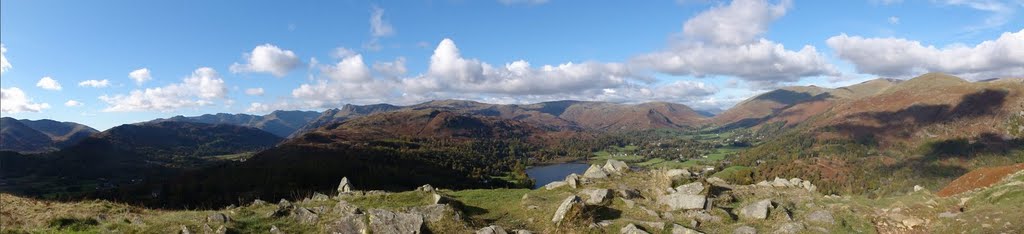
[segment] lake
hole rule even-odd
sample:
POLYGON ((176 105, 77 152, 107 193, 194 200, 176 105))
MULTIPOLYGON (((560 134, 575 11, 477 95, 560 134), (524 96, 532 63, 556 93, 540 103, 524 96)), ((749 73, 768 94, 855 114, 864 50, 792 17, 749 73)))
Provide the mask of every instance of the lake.
POLYGON ((534 189, 541 187, 551 182, 556 181, 564 180, 564 178, 570 174, 574 173, 582 175, 589 167, 589 164, 579 163, 563 163, 561 164, 557 164, 533 167, 526 170, 526 172, 530 178, 535 180, 536 182, 534 189))

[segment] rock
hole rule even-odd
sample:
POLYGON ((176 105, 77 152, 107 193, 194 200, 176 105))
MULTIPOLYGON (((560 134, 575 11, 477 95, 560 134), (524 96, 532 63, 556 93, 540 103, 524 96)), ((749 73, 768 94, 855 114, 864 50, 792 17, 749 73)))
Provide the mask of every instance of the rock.
POLYGON ((620 234, 649 234, 649 233, 635 226, 635 225, 631 223, 620 229, 620 234))
POLYGON ((756 184, 758 186, 771 187, 772 185, 772 184, 766 181, 761 181, 756 184))
POLYGON ((338 186, 337 191, 341 194, 352 192, 353 188, 348 179, 346 178, 348 177, 343 177, 338 186))
POLYGON ((665 174, 669 179, 673 179, 676 177, 689 177, 691 174, 688 170, 684 169, 670 169, 672 170, 668 170, 665 174))
POLYGON ((688 228, 678 224, 673 224, 672 226, 671 233, 674 234, 702 234, 704 233, 688 228))
POLYGON ((315 195, 312 196, 312 200, 317 201, 326 201, 330 200, 330 197, 324 194, 318 193, 319 192, 313 194, 315 195))
POLYGON ((366 216, 361 214, 356 214, 354 215, 344 215, 339 219, 330 224, 325 227, 325 233, 367 233, 368 229, 367 225, 364 220, 366 216))
POLYGON ((295 208, 293 204, 290 202, 284 199, 282 199, 278 204, 278 206, 276 210, 271 212, 268 216, 273 217, 281 217, 290 215, 294 208, 295 208))
POLYGON ((183 234, 191 234, 191 232, 188 227, 184 225, 180 225, 181 231, 180 233, 183 234))
POLYGON ((659 214, 655 211, 647 208, 643 206, 638 206, 638 210, 639 209, 646 214, 654 218, 658 218, 659 216, 659 214))
POLYGON ((207 216, 207 222, 212 223, 216 223, 220 224, 229 222, 230 218, 226 215, 222 213, 215 213, 207 216))
POLYGON ((625 204, 627 208, 632 208, 634 207, 636 203, 635 201, 622 198, 619 199, 625 204))
POLYGON ((816 186, 814 185, 809 181, 806 180, 802 182, 802 187, 806 190, 810 192, 813 192, 815 189, 816 191, 816 186))
POLYGON ((675 187, 676 193, 688 194, 689 195, 695 195, 700 194, 704 189, 704 185, 700 182, 694 182, 675 187))
POLYGON ((690 213, 688 213, 688 215, 694 218, 702 223, 707 223, 709 222, 718 223, 722 222, 722 217, 717 216, 710 214, 703 210, 701 210, 696 212, 690 213))
POLYGON ((202 228, 203 232, 201 233, 208 234, 213 234, 214 230, 209 224, 204 224, 202 228))
POLYGON ((220 225, 214 232, 216 234, 225 234, 227 233, 227 229, 224 225, 220 225))
POLYGON ((461 220, 460 214, 456 212, 454 208, 447 204, 436 204, 419 207, 414 207, 407 212, 414 214, 421 215, 426 222, 437 222, 446 217, 453 216, 452 218, 456 220, 461 220))
POLYGON ((357 214, 361 213, 360 209, 356 206, 347 202, 346 200, 342 199, 341 198, 335 207, 335 210, 339 213, 343 215, 352 214, 357 214))
POLYGON ((618 194, 619 197, 627 199, 632 199, 641 198, 640 191, 639 191, 635 189, 623 188, 621 188, 617 190, 618 194))
POLYGON ((816 210, 818 211, 814 211, 807 215, 806 220, 807 221, 820 224, 828 224, 830 225, 835 223, 834 217, 832 216, 831 212, 830 212, 826 210, 816 210))
POLYGON ((567 214, 574 209, 583 209, 583 203, 579 196, 571 195, 564 200, 559 206, 555 212, 552 218, 552 222, 559 225, 561 221, 565 219, 567 214))
POLYGON ((573 173, 569 175, 563 180, 572 188, 578 188, 580 181, 580 177, 577 173, 573 173))
POLYGON ((679 210, 700 209, 704 208, 704 206, 706 199, 703 195, 695 195, 680 193, 674 193, 668 195, 662 196, 658 201, 659 204, 665 205, 671 208, 671 210, 679 210))
POLYGON ((447 204, 451 202, 453 200, 452 199, 448 197, 437 193, 433 193, 433 204, 447 204))
POLYGON ((901 223, 906 227, 912 229, 915 227, 922 225, 926 222, 925 221, 919 218, 915 218, 911 217, 912 218, 907 218, 902 220, 901 223))
POLYGON ((600 167, 596 165, 591 165, 585 172, 583 176, 584 178, 595 179, 600 179, 607 178, 608 176, 606 172, 600 167))
POLYGON ((803 180, 799 178, 791 178, 789 181, 790 186, 800 186, 802 184, 803 180))
POLYGON ((128 220, 132 225, 141 226, 145 225, 145 223, 140 215, 136 214, 129 214, 127 218, 128 220))
POLYGON ((598 222, 590 225, 593 228, 601 227, 602 228, 607 227, 613 224, 613 221, 611 220, 603 220, 598 222))
POLYGON ((943 218, 954 218, 960 214, 958 213, 947 212, 943 212, 939 214, 938 213, 938 217, 943 218))
POLYGON ((611 190, 607 189, 589 189, 581 191, 583 195, 586 199, 585 202, 590 205, 605 205, 611 202, 612 194, 611 190))
POLYGON ((476 231, 476 234, 507 234, 503 228, 499 226, 495 225, 491 225, 480 229, 481 230, 476 231))
POLYGON ((367 212, 369 216, 369 224, 371 232, 377 234, 398 234, 421 233, 424 221, 422 216, 408 213, 401 213, 380 209, 374 209, 367 212))
POLYGON ((796 222, 789 222, 791 223, 786 223, 779 225, 778 226, 778 227, 773 233, 787 234, 798 233, 804 230, 805 228, 804 224, 796 222))
POLYGON ((272 225, 271 230, 270 228, 269 233, 274 234, 285 234, 279 228, 274 225, 272 225))
POLYGON ((919 185, 915 185, 913 188, 914 193, 915 192, 918 192, 925 189, 924 187, 919 185))
POLYGON ((431 192, 435 191, 435 189, 432 185, 428 184, 424 184, 416 189, 418 191, 431 192))
POLYGON ((530 199, 530 197, 528 193, 526 193, 521 197, 521 201, 525 201, 530 199))
POLYGON ((773 208, 771 200, 765 199, 749 204, 741 209, 737 215, 744 218, 757 219, 766 219, 768 216, 768 209, 773 208))
POLYGON ((734 228, 733 234, 756 234, 757 232, 758 231, 754 228, 749 226, 742 226, 735 229, 734 228))
POLYGON ((515 230, 514 230, 510 233, 517 234, 534 234, 531 231, 522 229, 517 229, 515 230))
POLYGON ((628 165, 624 162, 618 160, 610 159, 606 161, 606 164, 601 168, 608 173, 617 174, 615 175, 620 175, 629 171, 630 171, 630 169, 628 165))
POLYGON ((259 199, 255 199, 252 203, 251 205, 254 206, 260 206, 265 205, 268 203, 264 201, 259 199))
POLYGON ((718 187, 730 189, 734 189, 734 186, 730 184, 726 181, 720 178, 716 177, 711 177, 705 180, 710 184, 715 187, 718 187))
POLYGON ((319 221, 319 215, 309 209, 303 207, 299 207, 295 209, 295 216, 296 220, 300 222, 300 223, 313 224, 319 221))
POLYGON ((564 181, 554 181, 544 186, 545 189, 547 190, 551 190, 556 189, 563 186, 569 184, 564 181))
POLYGON ((776 177, 771 183, 772 183, 772 186, 777 187, 786 187, 790 186, 790 185, 789 181, 781 178, 776 177))

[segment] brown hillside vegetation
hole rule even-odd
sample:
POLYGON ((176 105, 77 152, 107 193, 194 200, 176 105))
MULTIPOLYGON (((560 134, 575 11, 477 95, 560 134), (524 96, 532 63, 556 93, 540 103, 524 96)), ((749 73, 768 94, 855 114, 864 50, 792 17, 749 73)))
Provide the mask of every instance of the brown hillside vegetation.
POLYGON ((1007 176, 1018 171, 1024 170, 1024 163, 1005 166, 981 168, 974 170, 958 178, 947 185, 937 193, 938 196, 945 197, 956 195, 965 192, 980 188, 984 188, 1001 181, 1007 176))

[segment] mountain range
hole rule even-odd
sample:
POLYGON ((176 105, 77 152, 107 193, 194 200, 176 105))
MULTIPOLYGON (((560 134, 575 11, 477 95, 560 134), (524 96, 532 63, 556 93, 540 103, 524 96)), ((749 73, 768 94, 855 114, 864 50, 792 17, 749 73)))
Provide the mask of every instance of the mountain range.
POLYGON ((46 119, 40 120, 19 120, 7 117, 4 117, 0 119, 0 150, 16 151, 21 152, 35 153, 52 151, 75 144, 92 134, 99 131, 84 125, 71 122, 60 122, 46 119))

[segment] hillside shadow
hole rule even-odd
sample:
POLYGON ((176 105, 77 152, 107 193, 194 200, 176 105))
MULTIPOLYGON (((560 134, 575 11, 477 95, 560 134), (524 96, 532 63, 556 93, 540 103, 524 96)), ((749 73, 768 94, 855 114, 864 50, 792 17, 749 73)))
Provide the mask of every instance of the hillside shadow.
POLYGON ((786 113, 782 115, 778 115, 783 111, 795 105, 805 103, 826 100, 833 97, 830 93, 824 93, 816 95, 811 95, 807 93, 797 92, 786 90, 776 90, 755 98, 755 100, 765 100, 774 101, 786 105, 786 106, 773 111, 770 115, 759 118, 746 118, 724 125, 715 130, 724 131, 728 131, 737 129, 748 128, 761 124, 776 116, 780 117, 784 117, 795 114, 800 114, 803 112, 797 113, 786 113))
POLYGON ((871 139, 878 135, 893 136, 904 138, 910 138, 917 126, 955 121, 962 118, 967 118, 995 114, 1005 103, 1009 92, 1001 90, 985 89, 985 90, 965 95, 960 103, 955 106, 945 105, 914 105, 897 111, 885 112, 867 112, 847 117, 844 123, 831 126, 827 129, 851 136, 857 139, 871 139), (858 120, 868 120, 877 124, 871 126, 854 123, 858 120))

